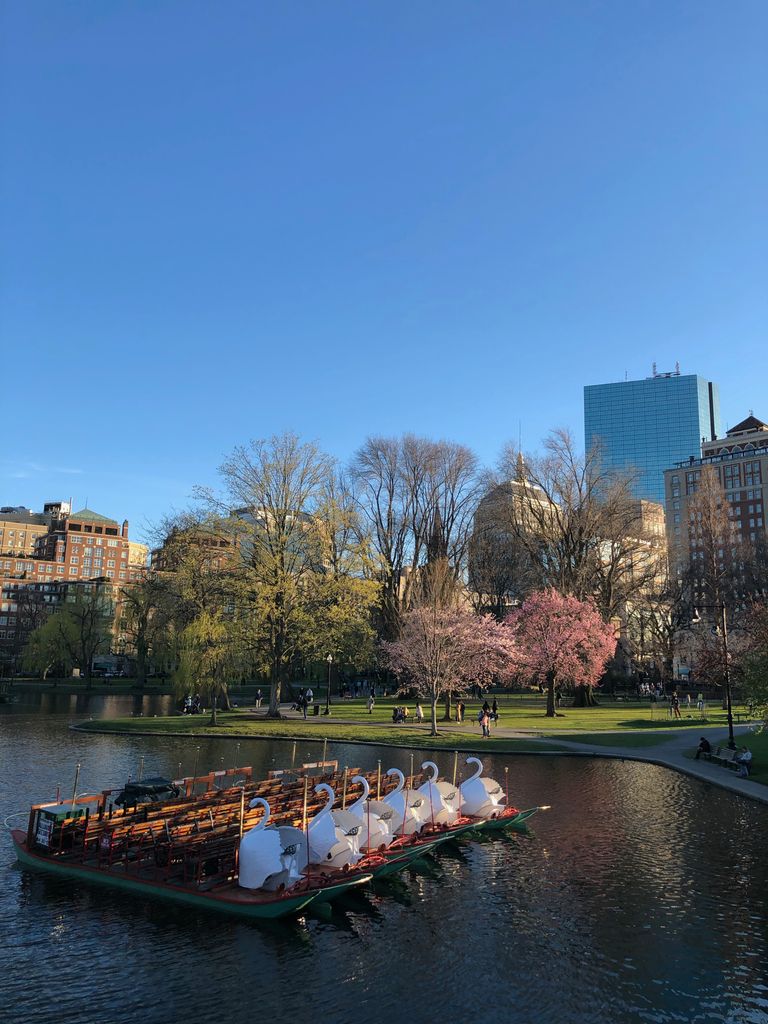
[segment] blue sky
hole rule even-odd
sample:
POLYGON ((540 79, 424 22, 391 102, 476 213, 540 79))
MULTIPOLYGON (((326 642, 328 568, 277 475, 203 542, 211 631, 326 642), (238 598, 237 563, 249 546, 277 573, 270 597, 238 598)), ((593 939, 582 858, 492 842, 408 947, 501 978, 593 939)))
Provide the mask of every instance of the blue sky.
POLYGON ((0 303, 0 381, 5 428, 0 465, 0 503, 32 506, 64 496, 139 527, 186 503, 194 484, 215 482, 217 465, 236 444, 291 428, 345 460, 368 434, 414 432, 468 443, 489 464, 519 429, 528 450, 552 427, 569 426, 582 439, 582 386, 675 367, 718 381, 724 422, 736 423, 750 408, 767 420, 768 140, 768 5, 762 0, 475 2, 317 2, 5 0, 0 7, 0 303))

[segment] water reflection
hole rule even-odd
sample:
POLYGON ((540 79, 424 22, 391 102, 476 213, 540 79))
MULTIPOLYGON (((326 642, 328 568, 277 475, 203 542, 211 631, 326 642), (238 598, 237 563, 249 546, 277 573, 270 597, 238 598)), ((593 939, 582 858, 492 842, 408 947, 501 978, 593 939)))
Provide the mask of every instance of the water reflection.
MULTIPOLYGON (((652 766, 583 760, 488 757, 488 772, 502 778, 508 766, 513 798, 517 804, 552 803, 553 811, 537 817, 530 835, 497 837, 446 848, 405 872, 301 921, 259 926, 37 875, 16 867, 6 834, 0 838, 0 967, 6 1004, 27 1023, 70 1019, 98 1019, 124 1024, 139 1016, 144 1024, 177 1019, 181 1012, 188 1024, 226 1017, 228 1022, 253 1021, 256 993, 259 1014, 294 1021, 389 1021, 407 1014, 409 1024, 436 1020, 589 1022, 766 1020, 767 817, 763 808, 652 766)), ((81 761, 83 785, 101 787, 122 782, 144 757, 146 773, 171 775, 217 766, 235 756, 232 741, 86 736, 66 728, 80 698, 41 694, 37 707, 0 712, 0 812, 3 816, 70 784, 75 762, 81 761), (53 698, 56 714, 42 713, 53 698)), ((409 753, 334 743, 329 752, 343 764, 409 768, 409 753)), ((292 744, 242 740, 240 758, 259 771, 291 761, 292 744)), ((133 699, 84 695, 87 715, 125 714, 133 699)), ((453 771, 452 754, 435 757, 443 773, 453 771)))

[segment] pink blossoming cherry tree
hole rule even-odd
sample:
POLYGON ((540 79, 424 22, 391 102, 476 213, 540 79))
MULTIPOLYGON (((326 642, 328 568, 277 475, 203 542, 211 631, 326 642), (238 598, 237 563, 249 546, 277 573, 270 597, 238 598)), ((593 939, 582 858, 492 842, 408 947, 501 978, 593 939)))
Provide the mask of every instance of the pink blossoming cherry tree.
POLYGON ((555 688, 558 683, 570 684, 591 694, 592 689, 597 686, 608 662, 615 652, 616 642, 613 628, 604 622, 593 602, 562 595, 554 590, 545 590, 533 594, 517 609, 506 618, 505 623, 516 639, 518 669, 547 686, 547 717, 555 717, 555 688))
POLYGON ((448 693, 463 693, 471 683, 488 684, 494 676, 509 676, 515 668, 515 644, 513 631, 488 615, 480 616, 453 608, 433 607, 415 608, 403 616, 399 638, 381 645, 386 663, 402 682, 415 688, 419 697, 429 701, 431 708, 431 735, 437 736, 437 704, 448 693))

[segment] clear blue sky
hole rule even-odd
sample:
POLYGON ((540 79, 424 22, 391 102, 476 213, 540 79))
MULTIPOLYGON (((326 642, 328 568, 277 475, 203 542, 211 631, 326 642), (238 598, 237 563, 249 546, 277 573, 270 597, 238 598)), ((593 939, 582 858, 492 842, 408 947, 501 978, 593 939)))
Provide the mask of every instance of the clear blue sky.
POLYGON ((63 496, 138 526, 186 503, 194 483, 212 483, 222 458, 239 442, 291 428, 345 460, 368 434, 410 431, 467 442, 489 463, 522 426, 523 447, 533 450, 550 427, 569 426, 582 439, 582 386, 680 366, 719 382, 724 422, 738 422, 749 410, 768 420, 766 329, 768 325, 768 4, 763 0, 635 0, 343 2, 3 0, 0 10, 1 387, 4 429, 0 461, 0 503, 31 505, 63 496))

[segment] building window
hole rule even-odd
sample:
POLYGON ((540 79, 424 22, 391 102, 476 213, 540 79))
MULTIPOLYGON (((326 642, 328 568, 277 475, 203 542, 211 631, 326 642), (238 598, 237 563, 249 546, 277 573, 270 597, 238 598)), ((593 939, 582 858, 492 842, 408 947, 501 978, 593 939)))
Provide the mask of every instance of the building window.
POLYGON ((118 546, 118 541, 115 539, 109 539, 107 543, 109 547, 114 547, 118 546))
POLYGON ((107 566, 111 568, 114 568, 116 563, 114 559, 108 559, 107 562, 107 566))

